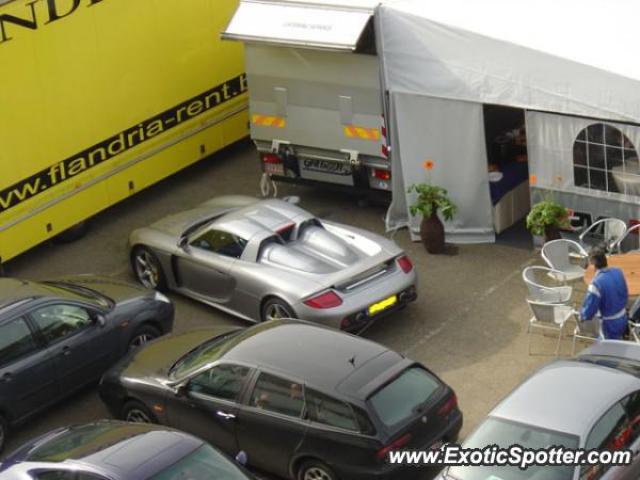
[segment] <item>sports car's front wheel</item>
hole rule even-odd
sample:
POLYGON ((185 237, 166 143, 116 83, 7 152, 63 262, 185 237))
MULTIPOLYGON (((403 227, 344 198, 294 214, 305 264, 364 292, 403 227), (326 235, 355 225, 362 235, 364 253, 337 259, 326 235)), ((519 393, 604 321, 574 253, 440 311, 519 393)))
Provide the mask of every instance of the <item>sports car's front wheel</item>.
POLYGON ((261 314, 262 321, 274 320, 288 318, 295 318, 295 314, 292 309, 285 301, 278 298, 271 298, 264 303, 261 314))
POLYGON ((153 252, 147 248, 138 246, 134 250, 132 256, 132 262, 134 273, 138 281, 147 288, 162 290, 166 289, 166 284, 163 270, 159 260, 153 252))

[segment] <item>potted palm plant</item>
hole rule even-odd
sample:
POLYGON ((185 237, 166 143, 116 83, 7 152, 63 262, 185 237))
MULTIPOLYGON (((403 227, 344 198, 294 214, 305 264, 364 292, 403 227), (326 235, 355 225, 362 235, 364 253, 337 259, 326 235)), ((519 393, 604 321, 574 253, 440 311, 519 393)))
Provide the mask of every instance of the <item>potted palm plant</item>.
POLYGON ((428 252, 434 254, 438 254, 444 252, 445 242, 445 237, 444 226, 438 215, 439 211, 443 218, 448 221, 452 219, 457 210, 456 205, 449 199, 447 190, 441 187, 425 184, 415 184, 408 189, 408 193, 416 192, 417 198, 414 204, 410 206, 410 211, 412 215, 422 214, 422 219, 420 229, 420 236, 425 247, 428 252))
POLYGON ((544 237, 544 242, 560 238, 560 229, 565 228, 570 226, 568 215, 566 208, 550 199, 546 199, 534 205, 526 218, 526 225, 529 231, 534 235, 544 237))

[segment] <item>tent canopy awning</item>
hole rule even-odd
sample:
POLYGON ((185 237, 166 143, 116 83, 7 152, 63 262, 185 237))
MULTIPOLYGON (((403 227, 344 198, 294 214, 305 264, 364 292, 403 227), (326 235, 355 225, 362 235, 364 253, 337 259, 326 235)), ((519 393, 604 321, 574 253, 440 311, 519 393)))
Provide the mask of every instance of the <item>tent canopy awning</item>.
POLYGON ((380 1, 362 0, 349 7, 342 6, 335 2, 272 1, 243 0, 227 28, 222 34, 222 38, 262 44, 343 51, 355 51, 368 25, 372 20, 374 8, 380 1))
POLYGON ((640 63, 633 61, 633 45, 637 44, 634 22, 640 14, 640 3, 634 0, 538 0, 535 4, 505 0, 446 0, 401 0, 381 3, 377 32, 382 38, 382 55, 384 59, 384 75, 388 89, 443 98, 634 122, 640 121, 640 63))

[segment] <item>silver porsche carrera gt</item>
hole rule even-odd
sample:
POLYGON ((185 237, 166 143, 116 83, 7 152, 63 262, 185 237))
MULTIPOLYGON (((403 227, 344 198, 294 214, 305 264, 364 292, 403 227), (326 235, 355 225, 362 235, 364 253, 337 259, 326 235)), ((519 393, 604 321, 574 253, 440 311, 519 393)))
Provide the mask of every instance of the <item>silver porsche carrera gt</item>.
POLYGON ((356 228, 319 219, 289 201, 276 199, 263 200, 241 196, 226 196, 213 199, 191 210, 167 217, 145 228, 135 230, 130 237, 130 258, 135 275, 145 287, 173 290, 248 320, 259 321, 288 317, 304 319, 351 331, 359 331, 379 317, 403 307, 416 298, 416 275, 411 261, 395 243, 381 236, 356 228))

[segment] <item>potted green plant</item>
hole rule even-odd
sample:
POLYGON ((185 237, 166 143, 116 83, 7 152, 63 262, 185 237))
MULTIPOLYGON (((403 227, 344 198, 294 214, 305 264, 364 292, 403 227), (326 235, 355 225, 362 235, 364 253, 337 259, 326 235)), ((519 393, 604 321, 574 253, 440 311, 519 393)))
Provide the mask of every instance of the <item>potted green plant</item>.
POLYGON ((408 188, 408 193, 416 192, 417 198, 414 204, 410 206, 410 211, 412 215, 422 214, 422 219, 420 229, 420 236, 425 247, 428 252, 434 254, 438 254, 444 252, 445 242, 445 237, 444 226, 438 215, 439 211, 443 218, 448 221, 452 219, 457 211, 457 206, 449 199, 447 190, 441 187, 425 184, 415 184, 408 188))
POLYGON ((550 199, 546 199, 534 205, 526 218, 526 225, 529 231, 534 235, 544 237, 545 242, 560 238, 560 229, 570 226, 568 215, 566 208, 550 199))

